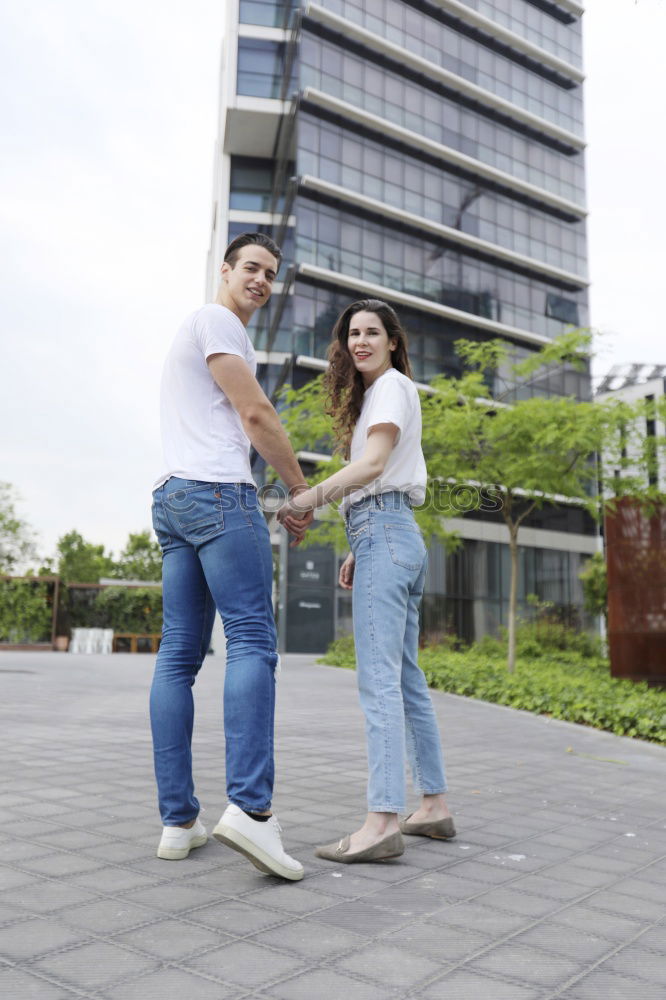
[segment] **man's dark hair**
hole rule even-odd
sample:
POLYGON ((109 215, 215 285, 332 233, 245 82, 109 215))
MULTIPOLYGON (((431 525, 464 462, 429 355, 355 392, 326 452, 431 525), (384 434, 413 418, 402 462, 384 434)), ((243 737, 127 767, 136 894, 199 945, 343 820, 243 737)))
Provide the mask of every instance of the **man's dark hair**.
POLYGON ((225 252, 224 261, 234 267, 237 261, 239 252, 243 247, 250 245, 257 245, 263 247, 275 257, 277 261, 278 269, 281 262, 282 256, 282 251, 278 246, 270 237, 263 233, 255 232, 241 233, 230 243, 225 252))

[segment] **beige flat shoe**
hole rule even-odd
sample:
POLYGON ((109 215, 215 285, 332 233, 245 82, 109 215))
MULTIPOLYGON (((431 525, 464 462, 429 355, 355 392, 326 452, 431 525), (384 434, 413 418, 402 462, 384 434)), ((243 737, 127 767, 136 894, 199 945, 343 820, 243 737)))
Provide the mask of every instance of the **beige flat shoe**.
POLYGON ((328 845, 320 846, 315 849, 315 855, 326 860, 347 864, 362 862, 382 861, 402 855, 405 849, 403 838, 399 831, 386 837, 377 843, 366 849, 349 853, 350 835, 345 836, 339 841, 328 845))
POLYGON ((411 814, 404 820, 400 821, 400 829, 403 834, 429 837, 433 839, 440 839, 447 840, 455 838, 456 831, 452 817, 430 822, 410 822, 411 814))

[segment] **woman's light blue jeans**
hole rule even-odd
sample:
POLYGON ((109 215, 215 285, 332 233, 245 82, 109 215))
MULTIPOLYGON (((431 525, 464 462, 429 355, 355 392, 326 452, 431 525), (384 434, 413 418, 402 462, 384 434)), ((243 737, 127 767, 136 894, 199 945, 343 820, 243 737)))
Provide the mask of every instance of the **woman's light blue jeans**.
POLYGON ((423 794, 440 794, 447 789, 438 726, 425 677, 418 664, 419 606, 423 593, 427 562, 427 550, 405 494, 393 492, 366 498, 351 507, 346 518, 348 539, 355 561, 352 597, 358 685, 361 705, 365 715, 368 759, 368 811, 398 813, 406 809, 406 759, 409 763, 415 787, 423 794))
POLYGON ((192 688, 210 642, 216 607, 221 613, 228 648, 223 696, 227 791, 229 800, 247 811, 260 812, 270 808, 274 781, 273 731, 275 698, 276 634, 272 603, 272 555, 266 520, 258 508, 256 488, 246 484, 215 484, 171 478, 153 493, 153 523, 163 554, 163 632, 149 699, 159 806, 164 826, 181 826, 198 816, 200 806, 194 791, 191 748, 194 713, 192 688))

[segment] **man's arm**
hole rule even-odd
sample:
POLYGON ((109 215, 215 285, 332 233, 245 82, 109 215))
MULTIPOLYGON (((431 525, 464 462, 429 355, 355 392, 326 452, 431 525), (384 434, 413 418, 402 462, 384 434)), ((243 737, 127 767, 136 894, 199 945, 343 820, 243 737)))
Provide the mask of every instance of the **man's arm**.
POLYGON ((228 354, 215 354, 208 358, 207 363, 213 377, 238 413, 245 431, 253 445, 262 457, 275 469, 290 491, 298 487, 307 488, 307 484, 285 431, 274 408, 246 363, 240 356, 228 354))

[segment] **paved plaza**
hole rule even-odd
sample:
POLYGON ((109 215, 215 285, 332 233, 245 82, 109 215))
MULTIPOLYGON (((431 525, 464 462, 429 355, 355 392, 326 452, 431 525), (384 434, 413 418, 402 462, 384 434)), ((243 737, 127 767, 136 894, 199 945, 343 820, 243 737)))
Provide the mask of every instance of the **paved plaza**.
MULTIPOLYGON (((147 711, 152 655, 97 656, 1 652, 0 657, 2 760, 0 772, 0 996, 9 1000, 177 1000, 312 1000, 398 1000, 665 1000, 666 988, 666 749, 456 696, 433 693, 445 745, 451 804, 460 835, 450 843, 408 837, 404 857, 387 863, 341 866, 315 859, 312 847, 352 831, 364 814, 365 759, 362 721, 352 672, 316 664, 313 656, 286 656, 278 684, 276 811, 283 827, 285 847, 305 864, 305 878, 292 884, 265 875, 213 840, 180 863, 154 857, 161 828, 155 805, 147 711)), ((220 721, 224 660, 213 656, 205 661, 196 689, 195 776, 209 832, 224 808, 223 744, 220 721)))

